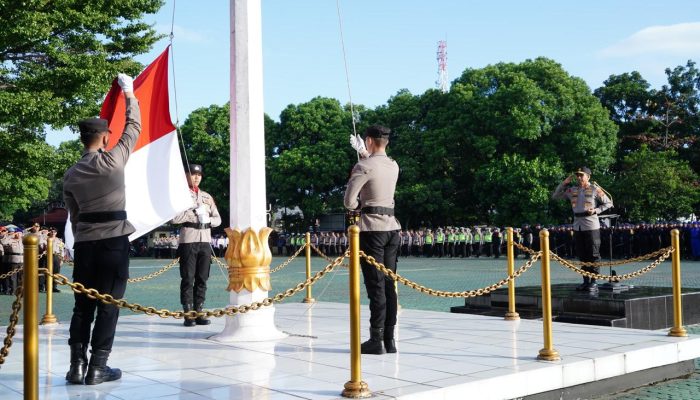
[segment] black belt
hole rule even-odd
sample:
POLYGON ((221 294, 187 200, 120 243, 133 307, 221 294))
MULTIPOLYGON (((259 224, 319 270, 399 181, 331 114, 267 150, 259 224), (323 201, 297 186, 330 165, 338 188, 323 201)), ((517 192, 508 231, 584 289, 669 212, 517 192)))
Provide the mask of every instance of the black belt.
POLYGON ((361 212, 365 214, 377 214, 381 215, 394 216, 394 209, 392 208, 377 206, 366 206, 368 207, 363 207, 361 208, 361 212))
POLYGON ((182 226, 185 227, 197 229, 207 229, 211 228, 211 224, 209 223, 197 223, 185 222, 187 223, 183 223, 182 226))
POLYGON ((23 255, 23 253, 5 253, 5 255, 23 255))
POLYGON ((574 216, 577 217, 587 217, 592 215, 594 214, 589 214, 588 212, 584 212, 582 213, 574 213, 574 216))
POLYGON ((127 220, 127 215, 126 211, 122 210, 120 211, 110 211, 98 212, 80 213, 78 216, 78 222, 94 223, 111 222, 109 221, 127 220))

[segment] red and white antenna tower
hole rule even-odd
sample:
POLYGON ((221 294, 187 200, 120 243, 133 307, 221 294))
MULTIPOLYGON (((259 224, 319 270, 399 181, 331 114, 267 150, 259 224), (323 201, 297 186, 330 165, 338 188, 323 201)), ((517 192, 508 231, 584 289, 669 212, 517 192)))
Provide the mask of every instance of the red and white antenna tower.
POLYGON ((448 73, 447 66, 447 53, 446 49, 447 45, 445 39, 438 42, 437 58, 438 64, 438 79, 436 82, 437 87, 441 92, 445 93, 449 91, 448 73))

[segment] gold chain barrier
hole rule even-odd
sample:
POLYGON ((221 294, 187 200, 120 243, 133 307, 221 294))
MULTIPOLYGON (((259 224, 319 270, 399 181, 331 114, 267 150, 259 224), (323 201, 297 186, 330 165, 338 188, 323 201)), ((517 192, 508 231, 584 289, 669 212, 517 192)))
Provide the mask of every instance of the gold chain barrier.
POLYGON ((0 280, 7 278, 13 275, 23 271, 23 267, 19 267, 15 269, 4 274, 0 275, 0 280))
POLYGON ((322 270, 318 272, 312 277, 285 291, 279 293, 272 297, 268 297, 260 301, 251 303, 247 305, 231 306, 220 309, 203 310, 202 312, 192 311, 187 312, 181 311, 172 311, 165 309, 157 309, 154 307, 146 307, 137 303, 129 303, 123 299, 116 299, 112 296, 108 294, 101 294, 96 290, 91 288, 87 288, 79 282, 70 282, 66 276, 59 274, 52 274, 54 278, 59 285, 67 285, 71 287, 74 292, 84 294, 90 298, 99 300, 106 304, 110 304, 122 308, 128 309, 134 312, 138 312, 150 315, 156 315, 162 318, 166 318, 170 317, 180 319, 186 317, 194 319, 200 317, 215 317, 232 316, 236 314, 241 314, 252 310, 256 310, 264 306, 268 306, 275 302, 279 302, 294 295, 308 286, 313 284, 340 264, 347 255, 347 253, 336 259, 322 270))
MULTIPOLYGON (((604 262, 584 262, 564 259, 568 264, 580 267, 590 266, 595 267, 617 266, 636 262, 645 261, 654 258, 667 252, 672 247, 668 247, 640 256, 623 260, 604 262)), ((519 243, 515 242, 512 244, 522 251, 531 254, 537 253, 536 251, 519 243)), ((554 253, 550 253, 554 259, 558 258, 563 259, 554 253)))
POLYGON ((135 278, 131 278, 126 281, 129 283, 133 283, 142 282, 156 277, 162 274, 170 269, 176 264, 179 262, 179 257, 175 259, 170 263, 159 270, 144 276, 135 278))
POLYGON ((584 271, 569 261, 551 252, 551 258, 557 261, 565 267, 581 275, 595 279, 606 280, 617 282, 638 277, 650 271, 659 265, 675 251, 672 247, 664 248, 664 253, 656 260, 649 265, 642 268, 636 271, 621 275, 608 275, 584 271))
POLYGON ((423 286, 404 277, 392 271, 382 264, 377 262, 373 257, 366 255, 363 251, 359 251, 360 257, 378 269, 393 280, 401 283, 413 289, 426 294, 438 297, 455 298, 468 298, 475 297, 491 293, 510 281, 517 278, 530 268, 541 256, 541 252, 536 252, 532 255, 530 260, 512 274, 507 277, 502 279, 498 282, 480 289, 458 292, 453 292, 437 290, 423 286))
MULTIPOLYGON (((324 253, 316 246, 312 244, 310 244, 311 249, 313 249, 315 253, 319 255, 322 258, 327 261, 331 261, 333 259, 324 253)), ((349 265, 346 263, 344 263, 340 265, 344 268, 349 268, 349 265)))
POLYGON ((7 335, 3 341, 4 345, 0 351, 0 365, 4 364, 4 362, 9 353, 9 350, 13 343, 12 340, 16 332, 15 328, 18 322, 19 318, 19 311, 21 310, 23 293, 22 286, 19 286, 16 290, 16 298, 12 305, 12 312, 9 320, 9 324, 6 330, 7 335))
MULTIPOLYGON (((270 271, 270 273, 274 273, 279 271, 286 267, 287 266, 304 250, 306 246, 300 246, 297 250, 291 257, 281 264, 270 271)), ((333 260, 329 261, 332 262, 333 260)))

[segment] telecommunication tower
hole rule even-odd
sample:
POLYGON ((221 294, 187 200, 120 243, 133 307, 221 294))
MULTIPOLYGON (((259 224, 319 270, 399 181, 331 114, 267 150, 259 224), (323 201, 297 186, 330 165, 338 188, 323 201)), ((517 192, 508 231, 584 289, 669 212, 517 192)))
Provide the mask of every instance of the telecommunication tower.
POLYGON ((445 39, 438 42, 437 58, 438 64, 438 79, 436 82, 437 87, 441 92, 445 93, 449 91, 448 75, 447 64, 447 53, 446 49, 447 45, 445 39))

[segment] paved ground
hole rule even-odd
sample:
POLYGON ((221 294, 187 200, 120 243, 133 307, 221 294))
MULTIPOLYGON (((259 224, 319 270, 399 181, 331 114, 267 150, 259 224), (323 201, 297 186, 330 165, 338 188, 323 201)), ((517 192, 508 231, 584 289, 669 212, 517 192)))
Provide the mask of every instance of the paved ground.
MULTIPOLYGON (((501 279, 505 274, 505 260, 481 259, 427 259, 407 258, 399 260, 399 273, 426 286, 447 291, 460 291, 484 287, 501 279)), ((179 275, 176 267, 156 278, 145 282, 130 284, 125 295, 128 301, 172 310, 181 309, 178 299, 179 275)), ((700 364, 698 372, 689 378, 660 384, 607 398, 612 399, 696 399, 700 390, 700 364)), ((332 302, 347 302, 348 293, 346 269, 339 268, 318 282, 312 291, 315 299, 332 302)), ((463 300, 430 297, 401 285, 399 289, 400 305, 405 308, 439 311, 448 311, 451 306, 463 304, 463 300)), ((271 295, 292 287, 304 279, 304 260, 300 258, 290 263, 288 267, 272 275, 273 289, 271 295)), ((206 308, 218 308, 228 304, 228 294, 225 290, 227 279, 226 273, 214 265, 212 268, 206 308)), ((631 282, 639 286, 671 286, 670 273, 670 262, 667 261, 651 272, 631 282)), ((55 296, 54 312, 62 324, 68 324, 73 296, 64 289, 55 296)), ((136 277, 148 274, 167 264, 169 260, 133 259, 131 266, 131 276, 136 277)), ((682 261, 683 286, 700 288, 700 262, 682 261)), ((569 283, 578 282, 580 278, 570 271, 553 262, 552 279, 554 283, 569 283)), ((540 283, 539 263, 517 280, 517 286, 536 285, 540 283)), ((10 296, 0 296, 0 325, 6 325, 12 299, 10 296)), ((616 268, 618 274, 630 272, 647 264, 639 263, 616 268)), ((317 271, 328 263, 319 258, 313 258, 313 271, 317 271)), ((306 295, 303 291, 286 301, 299 302, 306 295)), ((274 257, 272 267, 282 263, 285 259, 274 257)), ((44 310, 44 296, 40 296, 40 317, 44 310)), ((71 268, 64 265, 63 272, 70 277, 71 268)), ((521 258, 516 261, 516 269, 526 261, 521 258)), ((688 327, 696 333, 700 333, 700 326, 688 327)), ((16 356, 14 348, 9 357, 16 356)), ((129 315, 130 311, 124 311, 122 315, 129 315)), ((363 293, 362 302, 367 303, 363 293)), ((0 339, 6 335, 0 332, 0 339)))

